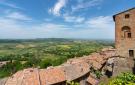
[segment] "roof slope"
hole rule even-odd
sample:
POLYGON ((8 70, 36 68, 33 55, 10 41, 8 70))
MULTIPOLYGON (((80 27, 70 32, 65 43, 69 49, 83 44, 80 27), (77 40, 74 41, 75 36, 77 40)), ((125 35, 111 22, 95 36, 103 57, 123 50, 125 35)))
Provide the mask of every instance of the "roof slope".
POLYGON ((5 85, 21 85, 23 78, 23 71, 18 71, 18 72, 13 75, 13 76, 8 79, 5 85))
POLYGON ((39 71, 40 75, 41 85, 49 85, 54 84, 65 81, 66 79, 64 69, 59 67, 54 67, 56 68, 42 69, 39 71))
POLYGON ((39 75, 39 71, 38 73, 39 69, 36 68, 32 69, 34 68, 29 68, 24 70, 24 74, 22 75, 24 75, 23 80, 21 85, 40 85, 39 75))
POLYGON ((87 79, 87 83, 88 82, 92 85, 98 85, 99 82, 98 79, 95 78, 91 76, 90 75, 87 79))
POLYGON ((90 67, 89 64, 85 63, 86 62, 82 62, 80 63, 73 64, 67 65, 66 64, 63 68, 65 69, 66 77, 67 80, 70 81, 77 79, 83 76, 89 72, 90 71, 90 67))
POLYGON ((115 20, 115 16, 119 15, 120 14, 124 13, 128 11, 133 10, 135 9, 135 7, 131 8, 122 12, 118 13, 114 15, 113 16, 114 22, 115 20))

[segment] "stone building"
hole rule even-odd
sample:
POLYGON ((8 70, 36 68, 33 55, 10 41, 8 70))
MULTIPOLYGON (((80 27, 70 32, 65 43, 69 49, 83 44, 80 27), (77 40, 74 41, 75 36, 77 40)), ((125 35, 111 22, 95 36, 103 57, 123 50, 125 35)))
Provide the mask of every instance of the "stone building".
POLYGON ((125 58, 130 57, 135 58, 135 6, 134 8, 127 10, 123 12, 117 14, 113 16, 115 23, 115 45, 117 52, 117 54, 118 56, 127 57, 125 58))

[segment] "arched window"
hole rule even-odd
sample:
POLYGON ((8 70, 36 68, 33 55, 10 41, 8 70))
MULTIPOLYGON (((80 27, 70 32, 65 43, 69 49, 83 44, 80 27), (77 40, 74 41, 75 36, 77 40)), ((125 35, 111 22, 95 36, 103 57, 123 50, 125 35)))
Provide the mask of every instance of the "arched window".
POLYGON ((130 27, 126 26, 122 27, 122 34, 123 38, 131 38, 132 36, 130 27))

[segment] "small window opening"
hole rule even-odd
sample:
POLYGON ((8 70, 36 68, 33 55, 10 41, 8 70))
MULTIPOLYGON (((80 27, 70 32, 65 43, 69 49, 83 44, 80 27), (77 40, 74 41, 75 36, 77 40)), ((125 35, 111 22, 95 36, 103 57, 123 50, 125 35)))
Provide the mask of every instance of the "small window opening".
POLYGON ((125 16, 126 19, 130 17, 129 13, 128 15, 127 13, 125 16))
POLYGON ((134 50, 129 50, 129 57, 134 57, 134 50))
POLYGON ((131 33, 128 33, 128 38, 131 38, 131 33))
POLYGON ((130 27, 126 26, 122 27, 122 37, 125 38, 131 38, 132 36, 130 27))

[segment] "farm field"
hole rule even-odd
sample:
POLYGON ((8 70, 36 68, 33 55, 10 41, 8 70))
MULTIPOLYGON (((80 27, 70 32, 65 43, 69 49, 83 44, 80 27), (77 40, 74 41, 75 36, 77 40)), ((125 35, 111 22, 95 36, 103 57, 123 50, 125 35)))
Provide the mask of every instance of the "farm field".
POLYGON ((46 68, 49 66, 57 66, 67 61, 67 59, 73 58, 76 57, 81 57, 85 55, 90 55, 91 53, 100 51, 103 48, 107 46, 113 46, 114 44, 114 42, 110 40, 90 40, 72 39, 61 39, 50 38, 46 39, 40 39, 22 40, 0 40, 0 61, 2 65, 0 67, 0 78, 6 77, 11 75, 18 71, 19 70, 30 67, 46 68), (2 64, 5 62, 6 62, 6 64, 2 64))

